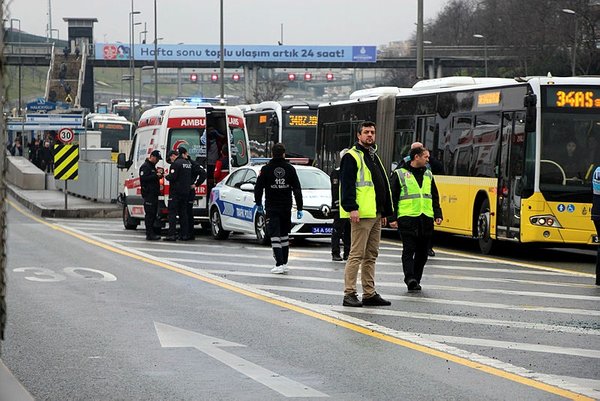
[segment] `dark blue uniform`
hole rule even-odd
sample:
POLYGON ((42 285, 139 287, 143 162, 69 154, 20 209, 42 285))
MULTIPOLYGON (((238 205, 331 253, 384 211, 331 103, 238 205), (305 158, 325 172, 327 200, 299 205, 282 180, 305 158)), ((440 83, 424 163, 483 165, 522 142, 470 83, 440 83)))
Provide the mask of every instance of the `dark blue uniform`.
POLYGON ((177 240, 177 234, 176 229, 177 217, 179 215, 180 231, 180 239, 185 240, 189 240, 189 221, 187 213, 187 203, 189 198, 190 190, 192 183, 192 165, 189 160, 180 156, 170 165, 169 173, 166 177, 169 181, 170 186, 168 212, 169 227, 167 240, 177 240))

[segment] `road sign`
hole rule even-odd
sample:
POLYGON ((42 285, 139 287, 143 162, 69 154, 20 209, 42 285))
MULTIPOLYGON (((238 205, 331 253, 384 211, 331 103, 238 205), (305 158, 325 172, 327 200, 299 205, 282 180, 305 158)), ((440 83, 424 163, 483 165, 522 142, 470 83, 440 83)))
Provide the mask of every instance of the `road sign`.
POLYGON ((54 175, 55 179, 64 180, 78 180, 78 170, 79 148, 77 145, 68 145, 54 144, 54 175))
POLYGON ((68 128, 64 127, 66 128, 61 128, 58 133, 58 138, 61 142, 66 144, 72 142, 74 138, 74 133, 72 129, 68 128))

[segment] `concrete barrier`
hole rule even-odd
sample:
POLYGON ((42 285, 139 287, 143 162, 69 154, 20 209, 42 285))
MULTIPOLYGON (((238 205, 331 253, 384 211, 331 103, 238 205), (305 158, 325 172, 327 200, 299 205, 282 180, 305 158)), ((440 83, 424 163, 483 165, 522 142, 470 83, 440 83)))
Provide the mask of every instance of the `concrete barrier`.
POLYGON ((9 183, 13 184, 22 189, 37 190, 42 190, 46 189, 46 174, 24 157, 20 156, 7 156, 8 165, 6 178, 9 183))

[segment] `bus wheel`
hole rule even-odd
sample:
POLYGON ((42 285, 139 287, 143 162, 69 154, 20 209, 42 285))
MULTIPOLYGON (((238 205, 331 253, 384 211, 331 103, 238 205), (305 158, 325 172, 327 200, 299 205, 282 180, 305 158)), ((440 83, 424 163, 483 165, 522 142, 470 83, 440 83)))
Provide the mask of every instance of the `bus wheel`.
POLYGON ((264 214, 261 214, 257 213, 255 219, 255 231, 258 242, 262 245, 269 245, 269 239, 266 233, 266 225, 265 218, 264 214))
POLYGON ((131 216, 128 209, 127 205, 124 205, 122 214, 123 222, 125 229, 130 230, 135 230, 139 224, 138 220, 132 217, 131 216))
POLYGON ((487 198, 481 205, 479 212, 477 223, 477 236, 479 247, 481 252, 486 255, 490 253, 492 249, 493 241, 490 236, 490 212, 489 201, 487 198))
POLYGON ((223 229, 219 212, 217 208, 213 207, 210 214, 211 230, 213 238, 219 240, 226 240, 229 236, 230 232, 223 229))

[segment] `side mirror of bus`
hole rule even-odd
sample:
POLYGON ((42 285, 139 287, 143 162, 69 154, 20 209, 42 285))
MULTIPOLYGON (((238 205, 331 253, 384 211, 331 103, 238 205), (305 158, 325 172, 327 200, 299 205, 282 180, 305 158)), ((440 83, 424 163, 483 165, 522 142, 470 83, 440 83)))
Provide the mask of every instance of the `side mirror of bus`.
POLYGON ((127 169, 132 165, 132 161, 128 160, 126 160, 126 156, 125 153, 119 153, 117 157, 117 168, 122 169, 127 169))
POLYGON ((524 98, 524 106, 526 109, 525 132, 534 132, 536 124, 536 114, 537 96, 532 93, 528 93, 524 98))

